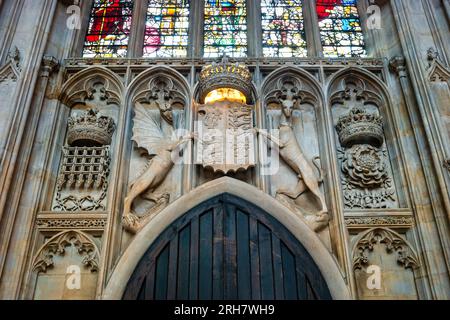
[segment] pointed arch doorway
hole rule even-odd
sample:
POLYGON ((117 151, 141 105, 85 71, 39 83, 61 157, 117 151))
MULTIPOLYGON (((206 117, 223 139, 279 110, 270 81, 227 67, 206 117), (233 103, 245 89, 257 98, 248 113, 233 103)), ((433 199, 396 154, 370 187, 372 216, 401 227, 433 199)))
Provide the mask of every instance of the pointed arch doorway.
POLYGON ((132 300, 162 300, 169 299, 198 300, 226 300, 230 299, 263 300, 279 299, 298 300, 331 299, 330 291, 319 269, 310 255, 300 242, 279 222, 269 214, 255 205, 234 195, 225 193, 214 197, 198 205, 183 215, 168 227, 150 246, 137 265, 124 291, 123 299, 132 300))

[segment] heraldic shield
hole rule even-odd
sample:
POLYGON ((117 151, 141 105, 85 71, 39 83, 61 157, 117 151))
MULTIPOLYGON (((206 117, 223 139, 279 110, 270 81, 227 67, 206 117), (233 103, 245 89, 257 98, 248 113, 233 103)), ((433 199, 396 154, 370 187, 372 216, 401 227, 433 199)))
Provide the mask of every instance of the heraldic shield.
POLYGON ((196 144, 196 163, 201 165, 206 169, 211 169, 215 172, 221 172, 225 174, 242 170, 244 171, 251 167, 255 167, 255 141, 256 137, 254 128, 253 113, 253 107, 239 102, 234 102, 225 100, 203 105, 197 105, 198 120, 196 124, 196 130, 198 137, 196 144))

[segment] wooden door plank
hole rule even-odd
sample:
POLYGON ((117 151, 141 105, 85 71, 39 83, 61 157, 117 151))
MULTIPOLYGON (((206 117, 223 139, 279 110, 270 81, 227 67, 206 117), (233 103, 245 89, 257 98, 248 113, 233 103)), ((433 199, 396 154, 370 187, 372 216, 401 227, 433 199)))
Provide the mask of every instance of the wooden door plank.
POLYGON ((251 293, 252 293, 251 280, 250 255, 250 247, 249 224, 249 219, 248 215, 237 209, 236 215, 237 239, 237 273, 238 295, 238 299, 243 300, 249 300, 252 298, 251 293))
POLYGON ((187 300, 189 297, 189 291, 190 285, 189 281, 190 273, 190 264, 191 228, 192 224, 190 224, 181 231, 179 235, 178 255, 177 276, 177 291, 176 298, 180 300, 187 300))
POLYGON ((237 289, 237 255, 236 242, 237 244, 236 235, 236 206, 229 204, 225 204, 224 209, 224 278, 225 279, 224 298, 227 300, 235 300, 238 298, 237 289))
POLYGON ((224 299, 224 232, 223 234, 224 227, 223 225, 224 221, 224 212, 223 203, 214 208, 214 220, 213 231, 214 229, 213 241, 213 300, 220 300, 224 299))
POLYGON ((199 220, 199 216, 194 216, 191 222, 191 227, 190 250, 190 255, 189 278, 189 300, 197 300, 199 296, 198 294, 199 276, 199 259, 200 255, 199 250, 199 239, 200 235, 199 220))
POLYGON ((213 296, 212 291, 213 286, 212 279, 213 257, 213 217, 212 210, 210 210, 205 214, 200 217, 200 222, 199 255, 199 283, 198 287, 199 293, 199 299, 204 300, 211 300, 213 296))

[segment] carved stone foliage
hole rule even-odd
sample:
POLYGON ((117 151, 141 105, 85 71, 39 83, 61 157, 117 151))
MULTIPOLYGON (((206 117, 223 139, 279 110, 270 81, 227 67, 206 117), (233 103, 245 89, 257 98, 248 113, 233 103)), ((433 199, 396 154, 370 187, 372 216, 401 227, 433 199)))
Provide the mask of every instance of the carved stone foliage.
POLYGON ((345 224, 349 230, 364 230, 376 227, 388 227, 392 229, 407 229, 411 228, 414 224, 414 219, 412 215, 400 215, 396 214, 386 215, 387 214, 379 215, 374 215, 368 216, 365 214, 363 215, 353 216, 345 216, 345 224))
POLYGON ((21 68, 20 64, 21 58, 19 49, 16 47, 11 51, 9 52, 8 56, 8 60, 6 64, 2 67, 0 67, 0 83, 5 82, 16 82, 21 72, 21 68))
POLYGON ((324 195, 321 189, 320 185, 323 181, 323 175, 322 170, 318 162, 319 157, 309 158, 305 153, 297 138, 297 134, 294 125, 294 113, 306 104, 314 106, 317 104, 317 99, 313 93, 305 88, 303 83, 297 78, 292 76, 283 76, 276 81, 274 87, 266 97, 266 104, 269 109, 275 109, 280 111, 279 125, 275 127, 276 131, 270 134, 260 131, 260 136, 272 142, 272 148, 276 148, 283 162, 296 177, 296 184, 293 188, 286 187, 285 183, 276 190, 276 198, 286 205, 295 213, 300 215, 305 218, 313 230, 319 232, 328 226, 329 218, 328 210, 324 195), (312 213, 307 213, 302 203, 302 195, 309 194, 312 198, 313 205, 312 213))
POLYGON ((356 244, 353 253, 353 269, 360 269, 370 264, 370 252, 374 251, 374 246, 380 244, 385 246, 386 252, 388 254, 397 254, 397 262, 407 268, 415 268, 419 267, 418 257, 408 242, 401 236, 397 233, 387 228, 377 228, 366 231, 360 238, 356 244))
POLYGON ((438 52, 434 48, 430 48, 427 52, 427 58, 429 62, 429 66, 428 77, 431 83, 448 82, 450 85, 450 69, 444 64, 440 58, 438 52))
POLYGON ((93 272, 98 271, 99 261, 99 252, 97 247, 88 235, 82 232, 73 230, 67 230, 69 231, 64 231, 56 235, 47 241, 38 252, 33 263, 33 270, 37 272, 46 272, 48 268, 54 266, 54 256, 59 255, 64 256, 67 247, 72 246, 76 248, 78 253, 82 258, 82 264, 88 267, 93 272))
POLYGON ((347 114, 340 115, 336 127, 341 147, 338 151, 338 157, 341 163, 343 193, 345 207, 351 209, 369 209, 390 208, 396 200, 396 196, 393 182, 389 172, 388 153, 384 143, 383 120, 378 114, 378 109, 382 99, 375 93, 365 90, 363 81, 354 81, 347 79, 344 90, 335 94, 332 100, 333 103, 342 105, 344 109, 349 110, 347 114), (364 105, 369 104, 376 106, 377 110, 370 113, 364 105))
POLYGON ((172 195, 168 192, 158 192, 158 190, 175 165, 174 161, 183 149, 187 142, 191 140, 191 136, 177 137, 176 130, 182 121, 176 118, 180 115, 175 110, 183 110, 185 105, 185 98, 174 81, 168 77, 160 75, 150 80, 147 90, 140 93, 135 100, 133 134, 132 139, 137 147, 148 160, 147 164, 139 175, 132 183, 125 199, 124 209, 122 221, 125 229, 130 232, 135 233, 158 214, 170 201, 172 195), (135 210, 138 200, 149 203, 140 214, 135 210))
POLYGON ((117 106, 121 105, 121 97, 123 90, 123 85, 120 78, 117 75, 106 69, 98 67, 93 67, 84 70, 72 76, 62 87, 59 99, 66 105, 70 107, 77 105, 83 105, 87 108, 99 108, 100 106, 117 105, 117 106))
POLYGON ((106 210, 105 200, 107 195, 110 160, 110 147, 111 139, 115 129, 115 123, 110 117, 102 116, 95 110, 90 109, 78 116, 70 117, 68 123, 68 133, 67 138, 68 146, 63 147, 63 156, 57 183, 54 210, 61 211, 93 211, 106 210))
POLYGON ((36 226, 40 229, 57 229, 84 229, 103 230, 106 226, 107 218, 79 217, 62 218, 48 217, 38 218, 36 226))

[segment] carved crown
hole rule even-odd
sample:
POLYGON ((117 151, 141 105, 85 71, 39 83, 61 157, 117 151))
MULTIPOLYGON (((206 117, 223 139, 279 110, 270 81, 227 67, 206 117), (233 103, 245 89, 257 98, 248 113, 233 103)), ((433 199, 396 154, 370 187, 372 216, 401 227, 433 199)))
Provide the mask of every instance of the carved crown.
POLYGON ((343 147, 350 147, 356 144, 369 144, 376 147, 381 147, 384 141, 383 124, 382 117, 375 114, 372 114, 359 107, 356 107, 351 110, 349 114, 341 117, 340 118, 336 127, 339 136, 340 142, 343 147))
POLYGON ((102 146, 111 144, 111 140, 115 129, 115 125, 112 118, 104 116, 99 116, 98 111, 93 109, 90 109, 78 116, 70 117, 68 121, 68 143, 72 146, 102 146))
POLYGON ((227 56, 224 56, 221 62, 219 63, 214 62, 210 65, 205 66, 200 73, 200 100, 203 102, 207 94, 214 90, 222 88, 231 88, 239 91, 246 96, 248 102, 252 100, 252 76, 247 66, 243 64, 229 62, 227 56))

